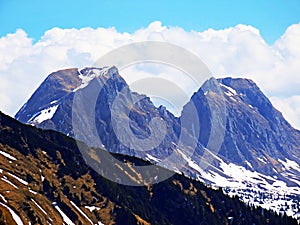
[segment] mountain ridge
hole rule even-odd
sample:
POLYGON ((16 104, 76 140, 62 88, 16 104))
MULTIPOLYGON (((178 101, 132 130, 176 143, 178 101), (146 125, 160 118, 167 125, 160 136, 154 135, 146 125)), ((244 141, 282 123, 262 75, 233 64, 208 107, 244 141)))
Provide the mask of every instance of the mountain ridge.
MULTIPOLYGON (((73 70, 73 76, 92 76, 88 83, 82 82, 70 92, 53 103, 53 99, 48 99, 48 105, 36 107, 28 104, 17 113, 15 117, 24 123, 28 123, 45 129, 53 129, 74 137, 73 120, 74 112, 72 110, 74 97, 79 93, 98 94, 97 99, 91 104, 90 99, 83 101, 78 115, 89 115, 88 107, 95 104, 95 122, 89 120, 82 120, 82 130, 95 123, 95 131, 99 136, 91 138, 87 135, 77 138, 92 146, 96 143, 110 151, 134 156, 152 161, 175 171, 180 171, 189 177, 204 181, 210 185, 223 185, 222 187, 231 189, 230 193, 237 193, 245 202, 248 195, 260 192, 271 195, 280 193, 278 206, 269 206, 279 211, 284 208, 290 214, 296 214, 297 197, 283 200, 290 206, 286 207, 279 201, 285 198, 286 193, 300 195, 299 187, 300 167, 300 132, 294 129, 290 125, 274 107, 253 81, 242 79, 225 78, 219 79, 212 78, 204 83, 183 108, 181 117, 177 118, 162 106, 158 108, 144 95, 132 92, 115 67, 104 67, 102 68, 87 68, 79 71, 73 70), (158 146, 150 151, 133 151, 132 147, 124 144, 115 133, 112 123, 112 108, 114 101, 121 95, 121 106, 118 110, 117 119, 121 120, 128 113, 130 120, 130 130, 141 139, 149 137, 149 121, 156 117, 161 119, 166 125, 166 136, 158 146), (58 106, 52 118, 44 120, 40 123, 32 123, 21 118, 37 117, 43 114, 43 110, 49 110, 56 105, 58 106), (175 153, 178 157, 174 161, 168 161, 169 156, 175 153), (241 178, 233 172, 233 168, 245 176, 241 178), (97 142, 100 136, 101 143, 97 142), (279 186, 277 181, 282 182, 279 186), (140 98, 138 102, 133 101, 140 98), (191 153, 190 149, 195 150, 191 153)), ((259 200, 249 201, 254 204, 261 205, 259 200)), ((40 102, 33 94, 32 101, 40 102)), ((126 137, 129 143, 135 143, 132 139, 126 137)))

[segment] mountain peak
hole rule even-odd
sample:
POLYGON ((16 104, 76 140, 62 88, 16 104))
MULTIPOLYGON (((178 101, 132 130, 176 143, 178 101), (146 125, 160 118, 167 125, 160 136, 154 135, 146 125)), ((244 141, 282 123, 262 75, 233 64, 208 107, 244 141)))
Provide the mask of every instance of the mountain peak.
POLYGON ((89 84, 89 82, 96 78, 101 79, 107 79, 111 78, 113 79, 120 78, 118 71, 118 69, 114 66, 106 66, 101 68, 93 67, 85 67, 84 69, 78 70, 79 75, 78 76, 81 80, 81 84, 76 88, 72 91, 74 92, 85 87, 89 84))
POLYGON ((112 79, 117 86, 113 88, 120 89, 127 85, 124 79, 119 75, 118 70, 115 66, 106 66, 101 68, 93 67, 86 67, 82 69, 75 68, 59 70, 50 74, 42 83, 38 89, 34 93, 30 98, 17 113, 15 116, 15 118, 24 123, 35 124, 39 124, 44 121, 52 118, 59 106, 61 101, 72 93, 78 90, 86 87, 92 81, 96 79, 103 84, 106 84, 108 80, 112 79))
POLYGON ((259 94, 263 95, 263 94, 258 87, 251 79, 241 78, 234 78, 230 77, 222 78, 217 79, 213 77, 211 77, 211 78, 204 82, 202 86, 201 86, 199 90, 203 91, 204 95, 205 94, 209 92, 212 92, 223 95, 224 94, 230 96, 234 95, 238 95, 242 96, 249 92, 259 92, 259 94))
POLYGON ((204 82, 200 89, 204 92, 213 91, 213 92, 217 92, 217 91, 219 87, 219 85, 217 79, 216 79, 213 77, 211 77, 211 78, 204 82))
POLYGON ((105 66, 101 68, 95 67, 86 67, 80 70, 78 68, 79 74, 80 75, 86 77, 92 77, 107 76, 113 76, 119 73, 117 67, 113 66, 105 66))
POLYGON ((230 87, 235 90, 242 93, 246 91, 244 90, 259 90, 258 86, 255 83, 255 82, 250 79, 244 78, 239 78, 225 77, 227 78, 223 78, 217 79, 219 83, 228 86, 226 87, 230 87))

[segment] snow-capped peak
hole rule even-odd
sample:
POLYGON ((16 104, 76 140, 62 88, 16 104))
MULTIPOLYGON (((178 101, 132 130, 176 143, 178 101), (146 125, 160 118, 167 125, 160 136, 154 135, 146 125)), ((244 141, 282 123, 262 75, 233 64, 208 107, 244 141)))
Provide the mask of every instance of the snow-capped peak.
POLYGON ((78 76, 81 80, 82 81, 80 85, 72 91, 74 92, 87 86, 90 82, 92 80, 95 78, 107 75, 109 76, 117 71, 117 68, 114 66, 104 66, 106 67, 99 68, 91 67, 87 67, 83 69, 78 69, 79 76, 78 76))

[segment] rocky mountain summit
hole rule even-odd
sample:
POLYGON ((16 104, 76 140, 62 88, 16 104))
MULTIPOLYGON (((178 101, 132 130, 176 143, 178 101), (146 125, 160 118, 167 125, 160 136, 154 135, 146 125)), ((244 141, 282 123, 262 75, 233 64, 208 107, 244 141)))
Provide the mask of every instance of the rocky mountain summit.
POLYGON ((156 164, 198 180, 202 181, 211 186, 223 187, 229 195, 237 195, 246 203, 258 205, 297 217, 299 209, 300 183, 300 132, 292 127, 274 107, 253 81, 246 79, 238 79, 228 78, 218 79, 212 78, 205 82, 191 98, 189 102, 184 106, 180 117, 176 117, 164 107, 155 107, 148 97, 131 91, 124 79, 120 76, 116 67, 73 69, 58 71, 49 75, 24 106, 20 109, 15 118, 22 122, 42 128, 55 130, 80 140, 91 146, 104 148, 112 153, 119 153, 144 159, 156 164), (165 131, 162 139, 161 132, 165 131))

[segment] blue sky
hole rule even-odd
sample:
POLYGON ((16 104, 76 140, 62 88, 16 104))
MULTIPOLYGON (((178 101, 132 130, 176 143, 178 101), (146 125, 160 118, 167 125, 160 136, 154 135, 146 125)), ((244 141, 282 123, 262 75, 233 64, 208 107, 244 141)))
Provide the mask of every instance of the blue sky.
MULTIPOLYGON (((226 0, 194 1, 190 0, 180 1, 145 1, 87 0, 83 1, 75 0, 0 0, 0 110, 13 116, 26 101, 47 75, 54 71, 65 68, 90 66, 104 54, 122 45, 134 42, 150 40, 163 41, 180 46, 195 53, 208 67, 216 77, 232 76, 249 78, 254 80, 271 101, 296 128, 300 129, 300 15, 300 0, 272 0, 248 1, 226 0), (113 27, 116 29, 104 29, 113 27)), ((134 67, 126 74, 140 78, 147 75, 148 70, 144 69, 139 70, 134 67)), ((166 75, 171 80, 174 74, 169 71, 162 71, 159 75, 166 75)), ((183 81, 179 84, 188 89, 189 82, 183 81)), ((131 80, 122 73, 127 82, 131 80)))
POLYGON ((193 1, 189 0, 181 1, 125 1, 107 0, 103 1, 99 0, 84 1, 62 0, 0 0, 0 37, 4 36, 8 33, 14 33, 16 29, 21 28, 27 32, 28 36, 33 38, 37 42, 45 31, 55 27, 65 28, 100 27, 110 27, 114 26, 119 32, 133 32, 142 27, 146 27, 153 21, 158 20, 167 26, 178 26, 183 28, 188 31, 192 30, 201 31, 211 28, 218 29, 222 29, 240 24, 244 24, 251 25, 259 29, 263 38, 270 44, 271 44, 282 35, 288 26, 300 21, 300 0, 247 1, 227 0, 193 1))

